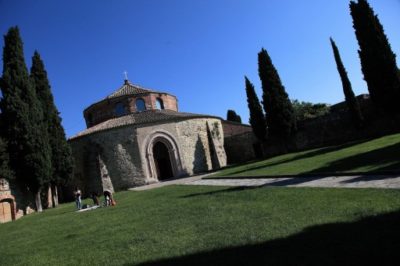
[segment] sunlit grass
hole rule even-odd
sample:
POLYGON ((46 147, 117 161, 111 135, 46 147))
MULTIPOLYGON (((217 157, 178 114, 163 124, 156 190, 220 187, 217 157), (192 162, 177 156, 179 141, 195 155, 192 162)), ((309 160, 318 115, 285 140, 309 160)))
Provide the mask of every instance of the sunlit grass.
POLYGON ((395 134, 368 141, 355 143, 351 143, 339 146, 311 150, 287 154, 260 161, 245 164, 225 169, 217 173, 214 177, 221 176, 239 177, 248 176, 279 175, 294 175, 311 173, 315 174, 322 173, 351 173, 360 172, 364 173, 375 172, 386 172, 395 171, 400 172, 400 134, 395 134))
POLYGON ((250 245, 287 237, 300 232, 309 227, 329 223, 349 222, 383 213, 397 211, 400 207, 400 190, 359 189, 265 188, 237 188, 190 186, 171 186, 150 191, 136 192, 122 192, 116 194, 117 206, 79 213, 74 212, 74 204, 64 204, 55 209, 47 210, 41 214, 32 214, 14 222, 0 225, 0 265, 111 265, 136 264, 160 259, 173 258, 229 247, 250 245))

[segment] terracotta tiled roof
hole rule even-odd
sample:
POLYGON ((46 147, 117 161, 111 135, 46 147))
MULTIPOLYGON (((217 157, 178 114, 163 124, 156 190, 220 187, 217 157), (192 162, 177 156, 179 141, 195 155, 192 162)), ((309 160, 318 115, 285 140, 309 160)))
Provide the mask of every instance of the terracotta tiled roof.
POLYGON ((95 125, 85 130, 70 138, 71 140, 98 132, 102 131, 134 124, 135 125, 153 123, 165 123, 193 118, 214 118, 221 119, 214 116, 198 114, 179 112, 168 110, 148 110, 146 111, 140 112, 127 115, 111 119, 95 125))
POLYGON ((108 96, 106 98, 108 99, 122 96, 127 95, 133 95, 147 93, 152 92, 156 92, 156 91, 148 89, 146 89, 137 85, 135 85, 131 83, 127 80, 125 80, 124 85, 108 96))

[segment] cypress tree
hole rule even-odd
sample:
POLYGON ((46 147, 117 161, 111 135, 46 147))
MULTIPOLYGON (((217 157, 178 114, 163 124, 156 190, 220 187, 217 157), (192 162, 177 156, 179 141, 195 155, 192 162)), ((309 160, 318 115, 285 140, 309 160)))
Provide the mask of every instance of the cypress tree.
POLYGON ((253 131, 256 136, 261 142, 265 141, 267 134, 267 128, 264 114, 258 98, 253 85, 248 79, 245 75, 245 83, 247 98, 248 106, 250 114, 249 122, 252 127, 253 131))
POLYGON ((42 110, 45 110, 43 119, 46 126, 49 138, 52 169, 52 173, 49 186, 51 186, 51 189, 53 197, 53 204, 55 207, 58 203, 57 192, 57 186, 65 184, 69 179, 72 173, 72 169, 73 165, 70 147, 66 140, 65 134, 57 108, 54 103, 54 100, 44 64, 39 54, 36 50, 32 59, 31 73, 30 76, 36 92, 39 101, 41 105, 42 110))
POLYGON ((345 97, 346 103, 356 126, 358 128, 362 127, 363 119, 358 101, 352 89, 351 83, 349 79, 345 68, 342 62, 339 51, 333 39, 330 38, 331 45, 333 50, 335 60, 340 77, 342 82, 343 90, 345 97))
POLYGON ((258 66, 259 76, 262 84, 263 96, 263 105, 267 121, 269 131, 269 135, 277 137, 289 137, 296 129, 296 121, 294 111, 290 101, 276 69, 273 64, 271 59, 266 50, 262 48, 258 55, 258 66))
POLYGON ((242 123, 241 117, 239 115, 238 116, 234 110, 228 110, 227 113, 227 121, 231 121, 235 122, 242 123))
POLYGON ((0 136, 0 178, 5 178, 9 180, 14 178, 13 172, 10 167, 9 160, 9 154, 7 149, 7 145, 4 139, 0 136))
POLYGON ((360 49, 358 51, 361 63, 362 70, 372 101, 383 110, 389 112, 400 112, 398 101, 400 98, 400 79, 397 68, 395 55, 392 50, 384 31, 383 27, 372 9, 366 0, 358 0, 358 2, 350 1, 350 9, 353 20, 353 25, 360 49))
POLYGON ((3 52, 3 72, 1 82, 1 89, 3 96, 1 103, 1 110, 4 121, 5 135, 8 142, 8 148, 10 155, 10 164, 16 175, 16 179, 22 190, 35 194, 36 211, 42 211, 42 207, 40 197, 40 193, 43 186, 50 178, 51 167, 50 156, 47 132, 43 122, 43 114, 34 89, 31 85, 27 68, 24 60, 23 49, 23 44, 17 27, 11 27, 5 37, 5 44, 3 52))

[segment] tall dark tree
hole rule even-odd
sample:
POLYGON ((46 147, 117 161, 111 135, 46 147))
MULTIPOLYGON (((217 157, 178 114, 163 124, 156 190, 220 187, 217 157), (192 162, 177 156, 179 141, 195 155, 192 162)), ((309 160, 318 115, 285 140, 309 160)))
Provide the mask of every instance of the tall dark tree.
POLYGON ((245 75, 245 82, 247 98, 248 106, 250 114, 249 122, 252 127, 253 131, 256 136, 261 142, 265 141, 267 134, 267 127, 265 117, 264 115, 258 98, 253 85, 248 79, 245 75))
POLYGON ((32 59, 32 64, 30 77, 33 84, 42 109, 45 110, 43 118, 47 129, 51 151, 52 174, 49 185, 51 189, 53 197, 53 202, 54 206, 58 205, 57 186, 65 184, 71 176, 73 166, 70 145, 67 143, 64 130, 61 124, 61 119, 58 111, 54 103, 54 100, 44 64, 39 54, 36 50, 32 59))
POLYGON ((0 136, 0 178, 5 178, 9 180, 14 178, 14 176, 13 172, 10 167, 9 156, 8 150, 7 149, 7 145, 4 139, 0 136))
POLYGON ((239 115, 238 116, 234 110, 228 110, 227 113, 227 121, 238 122, 238 123, 242 123, 241 117, 239 115))
POLYGON ((342 82, 343 90, 345 97, 346 103, 350 112, 354 122, 357 128, 361 128, 363 123, 363 119, 359 104, 357 99, 352 89, 351 83, 348 77, 347 72, 342 62, 339 51, 333 39, 330 38, 331 45, 333 50, 335 60, 340 77, 342 82))
POLYGON ((392 50, 383 28, 378 18, 366 0, 358 0, 358 2, 350 1, 350 8, 353 21, 353 25, 360 49, 358 52, 360 58, 362 70, 372 101, 383 110, 390 112, 400 112, 400 106, 398 102, 400 98, 400 78, 398 74, 398 69, 396 63, 396 57, 392 50))
POLYGON ((3 72, 1 82, 1 90, 3 97, 1 104, 5 137, 8 142, 8 148, 10 156, 10 164, 16 175, 16 180, 23 190, 31 192, 35 196, 35 200, 37 211, 42 211, 42 207, 40 198, 40 194, 43 184, 47 183, 50 178, 51 171, 50 152, 47 131, 43 122, 43 113, 34 89, 31 84, 23 53, 23 44, 17 27, 11 27, 5 37, 5 44, 3 52, 3 72))
POLYGON ((276 69, 273 64, 271 59, 264 47, 258 54, 258 66, 259 76, 261 80, 263 93, 263 104, 270 136, 281 137, 289 137, 296 129, 296 121, 294 111, 291 103, 276 69))
MULTIPOLYGON (((10 158, 9 154, 8 147, 6 140, 4 137, 5 133, 4 123, 3 118, 4 120, 4 116, 1 111, 0 114, 0 178, 5 178, 8 180, 14 179, 14 173, 11 168, 10 165, 10 158)), ((0 104, 2 99, 0 96, 0 104)))

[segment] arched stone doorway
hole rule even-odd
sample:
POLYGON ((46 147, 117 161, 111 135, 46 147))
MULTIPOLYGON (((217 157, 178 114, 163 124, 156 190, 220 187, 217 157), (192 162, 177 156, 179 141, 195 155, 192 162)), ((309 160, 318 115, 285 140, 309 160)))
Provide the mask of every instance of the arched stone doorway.
POLYGON ((147 136, 144 142, 143 149, 143 153, 145 161, 147 165, 147 174, 148 182, 160 181, 166 179, 174 177, 180 177, 185 175, 182 165, 179 148, 176 141, 174 137, 167 132, 163 130, 157 130, 147 136))
POLYGON ((157 178, 159 180, 164 180, 173 177, 173 172, 171 163, 171 159, 169 153, 168 147, 161 141, 158 141, 154 144, 153 149, 153 154, 154 162, 156 170, 157 178))

